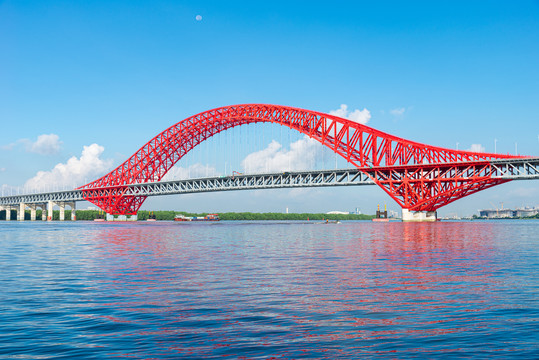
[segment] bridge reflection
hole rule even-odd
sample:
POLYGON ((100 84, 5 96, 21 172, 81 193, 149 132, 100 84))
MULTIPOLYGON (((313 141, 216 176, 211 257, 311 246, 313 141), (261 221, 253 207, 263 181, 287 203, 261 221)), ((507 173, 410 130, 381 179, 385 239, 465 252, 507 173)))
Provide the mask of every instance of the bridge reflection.
POLYGON ((352 222, 340 224, 266 223, 229 223, 182 226, 167 224, 122 225, 95 228, 87 240, 94 249, 89 259, 99 271, 94 284, 108 295, 100 305, 109 308, 116 318, 101 318, 101 322, 118 321, 123 317, 136 325, 121 335, 127 340, 143 337, 160 343, 164 353, 182 356, 207 356, 216 353, 232 355, 239 344, 249 344, 248 357, 271 354, 296 357, 303 351, 312 354, 315 349, 327 349, 326 357, 343 357, 361 354, 390 354, 390 350, 405 354, 429 351, 428 357, 437 352, 455 352, 455 341, 472 333, 496 333, 497 311, 505 305, 497 292, 507 290, 497 277, 503 269, 505 255, 497 245, 499 238, 496 224, 471 222, 425 224, 352 222), (444 342, 435 347, 422 345, 442 340, 443 335, 444 342))

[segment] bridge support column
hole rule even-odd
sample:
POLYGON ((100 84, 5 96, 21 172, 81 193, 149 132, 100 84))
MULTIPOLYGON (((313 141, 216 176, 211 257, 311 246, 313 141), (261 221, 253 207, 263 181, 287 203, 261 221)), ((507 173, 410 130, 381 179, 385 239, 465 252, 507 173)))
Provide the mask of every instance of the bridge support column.
POLYGON ((437 219, 437 215, 436 211, 431 212, 417 211, 411 211, 407 209, 402 209, 402 221, 405 222, 435 222, 437 219))
POLYGON ((53 206, 54 204, 50 199, 47 204, 47 221, 52 221, 53 217, 53 206))
POLYGON ((6 208, 5 206, 6 212, 6 221, 10 221, 11 219, 11 211, 12 207, 11 206, 7 206, 6 208))
POLYGON ((25 216, 25 212, 26 206, 24 203, 20 203, 18 214, 17 218, 18 218, 19 221, 24 221, 25 216))
POLYGON ((67 203, 71 208, 71 221, 76 221, 76 202, 71 202, 73 203, 67 203))
POLYGON ((41 215, 41 219, 42 221, 46 221, 47 220, 47 216, 46 203, 42 204, 37 205, 40 207, 41 207, 42 211, 41 215))
POLYGON ((59 207, 59 219, 60 221, 64 221, 65 219, 65 203, 59 203, 57 204, 59 207))
POLYGON ((30 209, 30 215, 31 221, 35 221, 36 219, 36 215, 37 205, 35 204, 29 204, 28 206, 30 209))

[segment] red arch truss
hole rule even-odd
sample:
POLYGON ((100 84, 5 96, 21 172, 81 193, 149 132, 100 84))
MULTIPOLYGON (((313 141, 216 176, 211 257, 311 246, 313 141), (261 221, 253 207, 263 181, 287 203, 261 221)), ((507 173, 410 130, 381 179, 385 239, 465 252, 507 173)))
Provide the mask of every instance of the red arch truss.
POLYGON ((203 112, 183 120, 163 131, 143 146, 126 161, 108 174, 79 188, 83 191, 85 198, 111 214, 135 214, 145 200, 145 196, 124 196, 128 184, 159 181, 182 157, 199 144, 214 135, 228 129, 250 123, 269 122, 282 125, 305 134, 330 148, 373 179, 380 186, 403 208, 416 211, 432 211, 457 199, 506 181, 491 178, 489 159, 511 158, 515 156, 453 150, 422 144, 397 137, 349 120, 318 112, 285 106, 261 104, 246 104, 222 107, 203 112))

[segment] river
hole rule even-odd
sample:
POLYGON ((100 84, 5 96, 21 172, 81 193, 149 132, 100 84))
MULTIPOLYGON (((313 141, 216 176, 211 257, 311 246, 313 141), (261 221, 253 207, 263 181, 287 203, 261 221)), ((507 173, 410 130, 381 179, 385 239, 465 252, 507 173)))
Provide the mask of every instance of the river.
POLYGON ((343 222, 339 224, 322 224, 314 222, 241 222, 195 223, 151 222, 125 223, 1 221, 0 226, 0 359, 112 359, 116 358, 159 359, 241 358, 246 359, 453 358, 458 357, 531 359, 539 356, 539 221, 491 221, 412 223, 343 222))

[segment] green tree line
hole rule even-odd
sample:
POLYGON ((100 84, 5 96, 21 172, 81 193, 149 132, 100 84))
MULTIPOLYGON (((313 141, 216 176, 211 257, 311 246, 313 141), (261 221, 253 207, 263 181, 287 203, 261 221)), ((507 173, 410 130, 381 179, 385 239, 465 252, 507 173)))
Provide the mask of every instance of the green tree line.
MULTIPOLYGON (((264 213, 242 212, 227 212, 218 214, 221 220, 326 220, 369 220, 373 218, 373 215, 337 214, 309 213, 264 213)), ((209 213, 192 213, 180 211, 150 211, 142 210, 137 213, 138 220, 144 221, 148 219, 151 212, 155 216, 156 220, 174 220, 175 216, 179 214, 190 217, 204 217, 209 213)), ((76 220, 86 220, 91 221, 97 218, 99 214, 103 215, 103 212, 98 210, 76 210, 76 220)), ((60 210, 53 210, 53 220, 59 220, 60 210)), ((71 220, 71 210, 65 210, 65 221, 71 220)), ((11 220, 17 220, 17 210, 11 210, 11 220)), ((36 210, 36 220, 42 220, 42 210, 36 210)), ((0 220, 6 220, 6 211, 0 211, 0 220)), ((25 220, 30 220, 30 210, 25 210, 25 220)))
MULTIPOLYGON (((224 213, 219 213, 219 218, 222 220, 323 220, 327 219, 332 220, 369 220, 375 217, 371 215, 339 214, 307 213, 264 213, 242 212, 226 212, 224 213)), ((139 220, 144 220, 148 219, 150 212, 154 214, 157 220, 174 220, 175 216, 179 214, 189 217, 204 217, 209 213, 192 213, 180 211, 139 211, 137 215, 139 220)))

